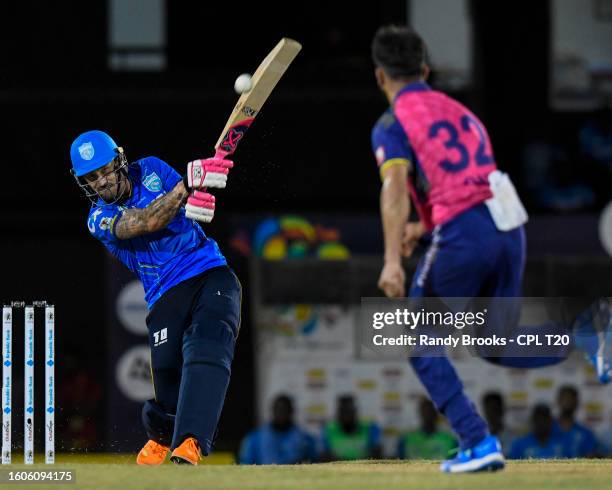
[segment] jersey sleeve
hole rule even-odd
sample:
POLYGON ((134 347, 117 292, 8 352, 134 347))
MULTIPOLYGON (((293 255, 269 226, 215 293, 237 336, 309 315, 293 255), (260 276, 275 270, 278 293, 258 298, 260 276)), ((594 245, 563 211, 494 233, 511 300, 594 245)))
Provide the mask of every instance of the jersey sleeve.
POLYGON ((392 111, 389 110, 378 120, 372 131, 371 137, 372 149, 374 153, 379 170, 381 179, 384 179, 384 172, 390 167, 394 165, 411 165, 414 160, 414 153, 410 145, 407 135, 395 117, 392 111))
POLYGON ((156 157, 148 157, 144 159, 147 170, 155 172, 159 176, 164 191, 168 192, 172 190, 182 179, 181 175, 172 167, 164 161, 156 157))
POLYGON ((106 244, 116 241, 117 239, 115 235, 115 227, 123 212, 118 206, 101 206, 101 207, 93 207, 88 216, 87 225, 90 232, 94 237, 106 244))

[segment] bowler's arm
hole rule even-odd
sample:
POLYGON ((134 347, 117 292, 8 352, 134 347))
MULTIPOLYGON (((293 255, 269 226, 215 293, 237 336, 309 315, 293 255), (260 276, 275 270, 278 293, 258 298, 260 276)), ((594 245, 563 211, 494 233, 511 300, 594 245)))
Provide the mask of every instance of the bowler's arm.
POLYGON ((409 170, 409 165, 392 165, 384 171, 383 183, 380 196, 380 203, 381 217, 383 225, 384 239, 384 257, 385 263, 400 263, 402 252, 402 239, 405 225, 408 219, 410 212, 410 201, 406 184, 409 170))
POLYGON ((142 235, 158 231, 166 227, 176 215, 181 207, 184 205, 188 197, 188 193, 182 181, 180 181, 170 192, 152 202, 148 207, 139 209, 135 208, 126 210, 121 216, 115 226, 114 233, 117 238, 121 240, 133 238, 142 235))

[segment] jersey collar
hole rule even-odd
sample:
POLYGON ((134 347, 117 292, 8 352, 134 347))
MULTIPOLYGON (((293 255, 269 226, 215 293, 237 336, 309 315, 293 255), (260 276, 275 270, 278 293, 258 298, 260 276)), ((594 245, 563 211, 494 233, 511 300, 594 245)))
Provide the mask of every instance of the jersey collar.
POLYGON ((418 82, 413 82, 406 85, 400 90, 397 93, 394 98, 394 103, 402 94, 412 92, 416 92, 429 91, 433 89, 429 86, 426 82, 422 81, 416 81, 418 82))

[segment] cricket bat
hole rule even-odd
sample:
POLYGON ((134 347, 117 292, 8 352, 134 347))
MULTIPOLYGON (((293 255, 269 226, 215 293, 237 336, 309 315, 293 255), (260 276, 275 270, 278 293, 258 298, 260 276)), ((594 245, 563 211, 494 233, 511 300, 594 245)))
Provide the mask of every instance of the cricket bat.
POLYGON ((241 95, 228 120, 215 146, 216 157, 225 157, 234 153, 238 144, 242 139, 274 88, 302 47, 297 41, 284 37, 272 50, 261 63, 252 76, 252 88, 241 95))

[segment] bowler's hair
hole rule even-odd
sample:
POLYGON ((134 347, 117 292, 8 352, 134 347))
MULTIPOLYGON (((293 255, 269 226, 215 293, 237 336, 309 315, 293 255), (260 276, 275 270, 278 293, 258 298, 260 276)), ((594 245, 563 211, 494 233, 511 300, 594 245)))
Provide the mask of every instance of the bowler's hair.
POLYGON ((372 58, 375 65, 384 69, 388 76, 394 79, 399 79, 412 77, 421 75, 426 56, 426 47, 421 37, 412 29, 405 26, 387 25, 379 28, 376 33, 373 39, 371 48, 372 58))

